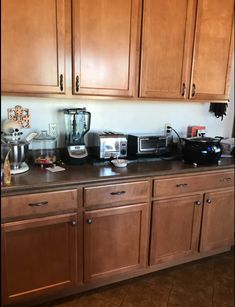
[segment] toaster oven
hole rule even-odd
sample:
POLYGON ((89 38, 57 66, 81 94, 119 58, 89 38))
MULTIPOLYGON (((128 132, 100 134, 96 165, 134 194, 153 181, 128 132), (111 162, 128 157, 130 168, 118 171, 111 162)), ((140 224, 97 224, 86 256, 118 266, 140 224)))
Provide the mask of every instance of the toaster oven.
POLYGON ((144 155, 158 155, 160 156, 165 154, 168 153, 167 138, 166 136, 156 135, 145 135, 141 134, 143 135, 128 135, 128 154, 133 155, 139 156, 144 155))

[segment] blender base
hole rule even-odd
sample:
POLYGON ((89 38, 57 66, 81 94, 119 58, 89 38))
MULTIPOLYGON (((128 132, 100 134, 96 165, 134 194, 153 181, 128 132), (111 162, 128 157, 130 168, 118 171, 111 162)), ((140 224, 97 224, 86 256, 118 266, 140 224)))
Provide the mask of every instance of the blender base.
POLYGON ((21 166, 17 169, 11 169, 10 174, 11 172, 11 176, 12 175, 23 173, 28 171, 29 169, 29 167, 26 162, 21 163, 21 166))

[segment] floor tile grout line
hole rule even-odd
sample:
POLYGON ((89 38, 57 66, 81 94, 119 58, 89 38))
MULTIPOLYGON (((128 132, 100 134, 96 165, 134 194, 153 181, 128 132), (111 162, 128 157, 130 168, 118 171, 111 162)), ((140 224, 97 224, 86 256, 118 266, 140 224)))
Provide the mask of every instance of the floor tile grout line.
POLYGON ((121 302, 118 307, 121 307, 122 306, 124 301, 125 301, 125 299, 127 296, 129 289, 131 285, 128 285, 127 288, 126 292, 121 302))
POLYGON ((214 306, 214 294, 215 288, 214 290, 215 284, 215 259, 212 259, 213 263, 212 278, 212 307, 214 306))
POLYGON ((166 303, 166 307, 168 306, 171 294, 174 287, 175 281, 175 277, 173 277, 170 290, 169 291, 168 297, 166 303))

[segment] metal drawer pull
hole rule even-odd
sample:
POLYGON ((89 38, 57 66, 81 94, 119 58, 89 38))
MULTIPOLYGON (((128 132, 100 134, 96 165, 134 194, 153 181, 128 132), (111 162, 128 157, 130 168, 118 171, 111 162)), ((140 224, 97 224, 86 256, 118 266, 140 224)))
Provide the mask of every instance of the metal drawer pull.
POLYGON ((119 195, 124 194, 127 192, 125 191, 120 191, 116 192, 112 192, 109 194, 114 195, 119 195))
POLYGON ((85 221, 89 224, 92 224, 92 219, 88 219, 85 221))
POLYGON ((63 74, 61 74, 60 77, 60 91, 63 91, 64 86, 63 83, 63 74))
POLYGON ((80 82, 78 74, 76 77, 76 92, 78 92, 80 88, 80 82))
POLYGON ((226 177, 221 179, 220 178, 220 182, 227 182, 232 180, 232 178, 230 177, 226 177))
POLYGON ((48 204, 48 201, 42 201, 40 202, 30 203, 27 205, 33 207, 36 206, 44 206, 48 204))
POLYGON ((206 203, 211 204, 212 202, 209 198, 208 200, 207 198, 206 203))
POLYGON ((182 184, 177 184, 176 187, 185 187, 189 184, 184 183, 182 184))
POLYGON ((196 206, 197 205, 201 205, 201 201, 195 201, 196 206))

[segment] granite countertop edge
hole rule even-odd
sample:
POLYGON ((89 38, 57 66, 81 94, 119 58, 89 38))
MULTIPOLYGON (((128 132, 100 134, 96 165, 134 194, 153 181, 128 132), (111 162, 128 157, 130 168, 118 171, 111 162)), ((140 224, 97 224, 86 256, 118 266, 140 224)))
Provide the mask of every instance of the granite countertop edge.
POLYGON ((193 167, 189 165, 185 165, 178 161, 168 162, 167 161, 149 164, 141 166, 134 167, 136 166, 131 165, 124 169, 120 169, 109 166, 70 166, 65 167, 68 176, 62 176, 59 174, 48 174, 49 172, 45 170, 36 169, 35 167, 32 167, 29 173, 20 174, 13 178, 13 183, 9 186, 3 186, 1 189, 1 197, 24 194, 27 193, 45 192, 54 190, 70 189, 77 188, 80 186, 92 184, 105 184, 108 182, 117 182, 125 180, 143 179, 148 177, 152 178, 166 176, 185 174, 194 174, 211 171, 212 172, 230 170, 234 169, 234 158, 231 159, 224 159, 222 164, 220 165, 193 167), (36 182, 30 182, 30 178, 34 179, 38 174, 39 180, 36 182), (107 175, 102 176, 99 172, 108 171, 107 175))

